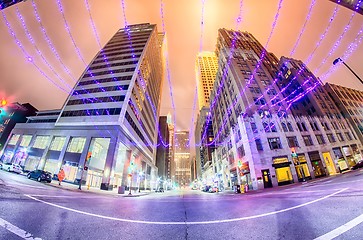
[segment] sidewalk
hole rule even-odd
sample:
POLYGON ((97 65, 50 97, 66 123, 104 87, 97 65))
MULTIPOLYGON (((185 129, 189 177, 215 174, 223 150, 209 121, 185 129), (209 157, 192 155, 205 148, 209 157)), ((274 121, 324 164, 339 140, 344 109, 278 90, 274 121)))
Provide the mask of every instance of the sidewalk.
POLYGON ((148 195, 154 192, 151 191, 147 191, 149 190, 139 192, 132 190, 132 194, 130 195, 129 196, 129 191, 125 191, 125 193, 123 194, 118 194, 118 193, 117 189, 111 190, 102 190, 99 188, 93 187, 89 187, 82 185, 81 190, 79 189, 79 185, 66 182, 62 182, 60 186, 57 180, 52 180, 52 182, 48 184, 50 186, 61 189, 76 192, 99 194, 108 195, 118 197, 138 197, 148 195))

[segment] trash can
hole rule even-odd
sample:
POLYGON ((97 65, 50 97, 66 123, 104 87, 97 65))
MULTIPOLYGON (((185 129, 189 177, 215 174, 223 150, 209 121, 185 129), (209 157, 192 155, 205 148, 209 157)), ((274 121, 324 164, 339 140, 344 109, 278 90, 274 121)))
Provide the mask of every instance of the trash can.
POLYGON ((118 189, 118 194, 124 194, 125 192, 125 186, 119 186, 118 189))

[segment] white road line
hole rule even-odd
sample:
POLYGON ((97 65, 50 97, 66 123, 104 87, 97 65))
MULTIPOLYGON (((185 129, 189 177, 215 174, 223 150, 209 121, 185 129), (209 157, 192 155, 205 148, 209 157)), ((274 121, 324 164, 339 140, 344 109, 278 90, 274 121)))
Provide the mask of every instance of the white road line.
POLYGON ((347 231, 354 227, 363 222, 363 214, 357 217, 345 224, 319 237, 314 239, 315 240, 330 240, 335 238, 347 231))
POLYGON ((55 204, 38 199, 30 195, 24 194, 28 197, 36 201, 55 207, 74 212, 86 215, 100 218, 105 219, 133 223, 147 224, 162 225, 195 225, 210 224, 223 223, 240 221, 252 219, 273 215, 279 213, 285 212, 306 206, 310 204, 315 203, 333 196, 338 194, 348 189, 349 188, 345 188, 338 191, 318 199, 317 199, 301 204, 288 208, 280 210, 252 216, 238 218, 221 220, 204 221, 188 222, 165 222, 136 220, 126 219, 111 217, 95 214, 82 211, 66 207, 55 204))
POLYGON ((35 186, 25 184, 17 183, 13 183, 9 184, 9 186, 14 185, 22 186, 34 188, 41 189, 47 189, 45 187, 35 186))
POLYGON ((0 219, 0 226, 4 227, 7 230, 11 232, 24 239, 29 240, 43 240, 40 238, 35 238, 29 233, 8 222, 1 218, 0 219))

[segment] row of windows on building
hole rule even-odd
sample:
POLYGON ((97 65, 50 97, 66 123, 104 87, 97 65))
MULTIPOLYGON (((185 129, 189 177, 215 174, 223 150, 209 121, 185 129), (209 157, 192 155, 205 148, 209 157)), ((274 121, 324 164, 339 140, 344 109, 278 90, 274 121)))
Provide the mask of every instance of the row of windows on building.
POLYGON ((120 102, 124 101, 125 97, 124 95, 120 95, 116 96, 112 96, 93 98, 79 99, 73 100, 69 100, 67 104, 68 105, 75 105, 88 104, 97 103, 114 102, 120 102))
POLYGON ((88 70, 90 71, 98 69, 102 69, 107 68, 119 66, 130 65, 137 64, 138 62, 138 60, 134 60, 132 61, 120 62, 107 64, 103 64, 98 66, 90 66, 90 68, 88 70))
POLYGON ((101 92, 119 91, 127 90, 129 86, 130 85, 117 85, 119 86, 114 86, 102 87, 86 89, 78 90, 74 91, 72 95, 74 96, 75 95, 85 94, 101 92))
POLYGON ((82 81, 78 83, 78 86, 82 86, 86 85, 97 84, 110 82, 127 81, 131 80, 132 79, 132 75, 128 75, 126 76, 116 77, 108 78, 98 79, 92 80, 82 81))
POLYGON ((108 49, 117 46, 127 44, 133 44, 138 41, 141 40, 146 40, 149 38, 149 34, 145 34, 143 35, 139 35, 141 36, 127 38, 121 37, 116 36, 114 37, 109 41, 104 49, 108 49))
POLYGON ((62 115, 60 116, 64 117, 68 117, 87 116, 93 116, 112 115, 119 115, 121 111, 121 108, 106 108, 104 109, 91 109, 83 110, 67 111, 63 111, 62 115))
POLYGON ((83 78, 90 77, 98 76, 102 75, 106 75, 119 73, 130 72, 134 72, 135 68, 136 67, 132 67, 130 68, 126 68, 111 70, 102 71, 93 73, 88 73, 83 76, 83 78))
MULTIPOLYGON (((39 149, 46 149, 49 145, 49 150, 54 151, 62 151, 62 150, 66 143, 66 136, 55 136, 51 140, 51 136, 39 135, 35 136, 34 142, 31 147, 39 149)), ((86 139, 85 137, 71 137, 66 150, 67 152, 78 153, 82 153, 85 145, 86 139)), ((19 145, 21 147, 30 147, 31 140, 32 140, 34 136, 30 135, 23 135, 21 141, 19 145)), ((7 145, 16 145, 20 137, 20 134, 14 134, 9 141, 7 145)), ((93 156, 98 151, 93 151, 96 149, 93 149, 92 152, 93 156)))
POLYGON ((105 48, 102 51, 103 54, 117 50, 120 50, 131 49, 144 46, 147 40, 146 38, 146 40, 142 40, 133 42, 121 42, 118 44, 113 45, 109 45, 105 48))
MULTIPOLYGON (((140 58, 141 54, 135 54, 134 56, 126 55, 118 56, 110 58, 107 58, 107 59, 109 62, 123 60, 134 58, 140 58)), ((101 60, 96 60, 92 62, 92 66, 93 65, 101 63, 103 63, 106 61, 102 58, 101 60)))
MULTIPOLYGON (((129 57, 130 59, 136 57, 136 55, 142 52, 144 50, 142 49, 133 49, 129 51, 127 51, 112 53, 107 54, 107 56, 106 56, 109 62, 110 61, 114 60, 117 58, 111 58, 111 56, 118 56, 117 59, 118 58, 125 57, 123 56, 119 56, 120 55, 126 55, 128 59, 129 57)), ((105 61, 103 56, 101 55, 97 57, 93 63, 103 62, 105 61)))

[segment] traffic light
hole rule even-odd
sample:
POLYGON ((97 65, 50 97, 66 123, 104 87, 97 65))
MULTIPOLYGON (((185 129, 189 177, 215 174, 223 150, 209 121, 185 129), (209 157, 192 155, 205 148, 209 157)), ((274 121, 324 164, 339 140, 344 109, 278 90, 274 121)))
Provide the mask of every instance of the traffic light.
POLYGON ((296 151, 294 147, 291 147, 291 153, 292 157, 297 157, 297 155, 296 151))
POLYGON ((7 100, 3 99, 0 101, 0 107, 5 107, 7 104, 7 100))
POLYGON ((92 152, 88 152, 86 158, 86 162, 89 162, 92 156, 92 152))
POLYGON ((239 168, 242 167, 242 163, 240 159, 238 162, 238 166, 239 168))

